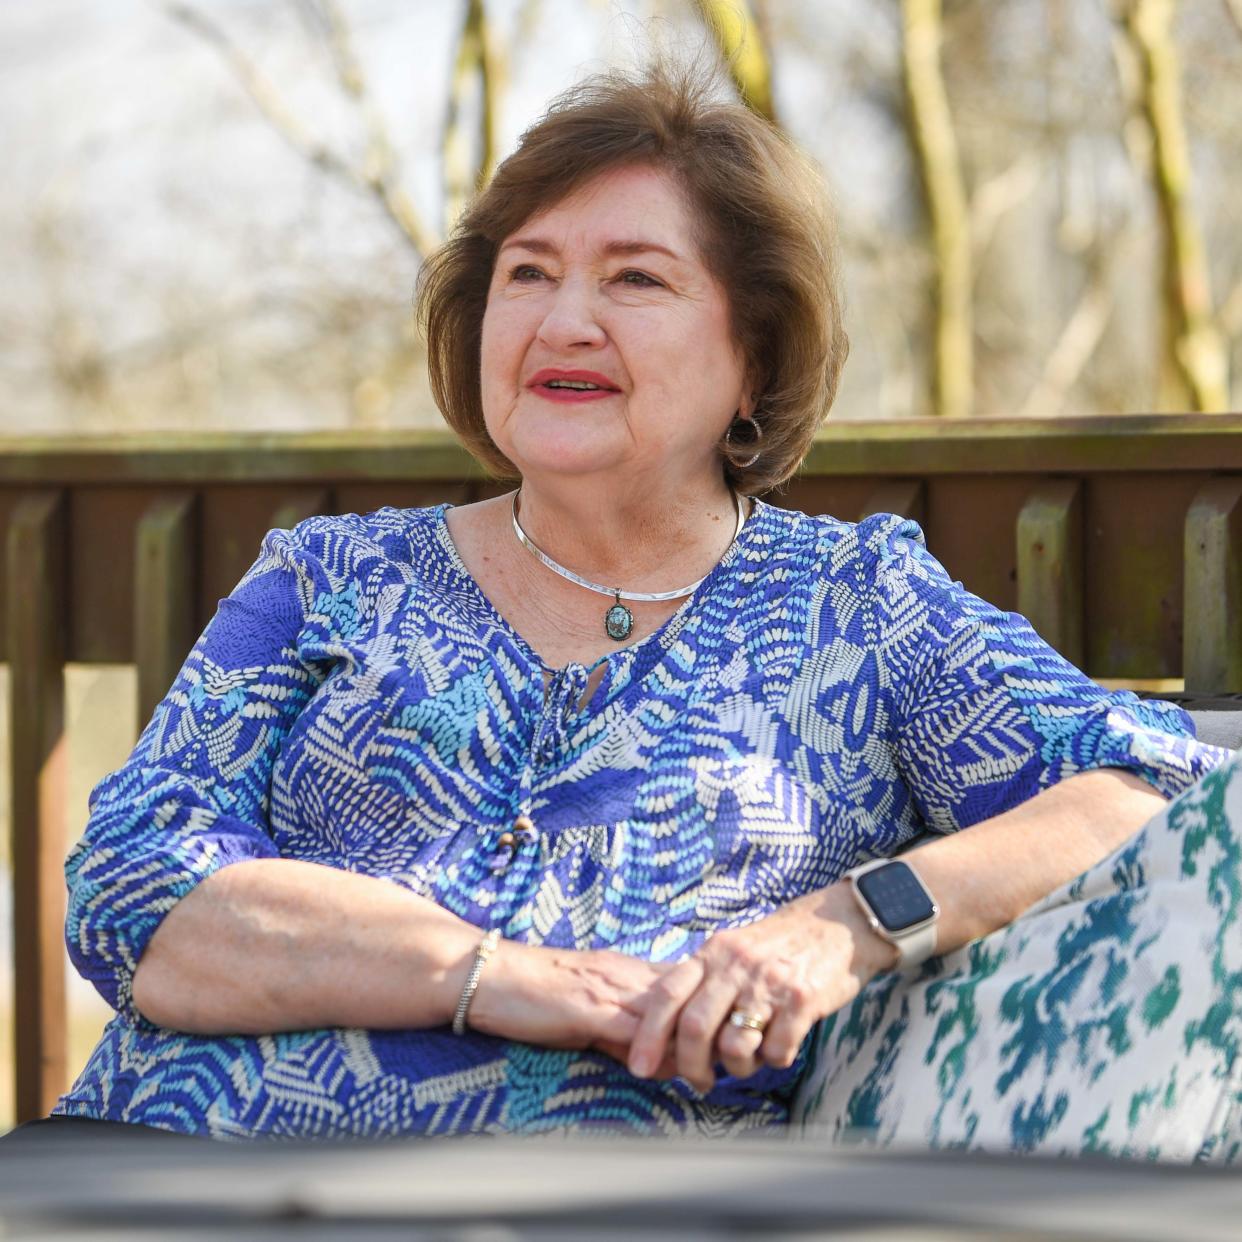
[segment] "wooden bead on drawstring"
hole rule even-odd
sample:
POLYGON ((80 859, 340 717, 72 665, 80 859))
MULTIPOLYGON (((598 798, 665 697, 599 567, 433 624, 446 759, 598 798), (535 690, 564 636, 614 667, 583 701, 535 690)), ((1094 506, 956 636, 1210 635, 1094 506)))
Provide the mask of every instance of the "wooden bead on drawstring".
POLYGON ((504 831, 497 837, 494 856, 489 860, 488 866, 493 874, 500 874, 507 870, 519 845, 532 844, 538 840, 538 832, 529 816, 522 814, 515 819, 513 829, 504 831))

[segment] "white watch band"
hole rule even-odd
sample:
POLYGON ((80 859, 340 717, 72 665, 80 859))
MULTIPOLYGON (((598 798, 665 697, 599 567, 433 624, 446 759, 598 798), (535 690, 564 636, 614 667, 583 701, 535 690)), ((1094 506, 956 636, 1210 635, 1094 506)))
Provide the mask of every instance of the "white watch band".
POLYGON ((934 921, 906 932, 895 934, 888 934, 887 938, 898 948, 900 968, 907 969, 918 966, 935 954, 936 944, 936 925, 934 921))

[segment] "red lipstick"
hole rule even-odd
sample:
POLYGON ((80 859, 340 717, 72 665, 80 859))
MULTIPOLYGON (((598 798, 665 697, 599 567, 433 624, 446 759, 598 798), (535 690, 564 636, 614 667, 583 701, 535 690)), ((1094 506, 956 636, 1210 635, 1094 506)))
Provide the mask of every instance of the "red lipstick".
POLYGON ((621 390, 607 377, 594 371, 574 369, 544 368, 534 373, 526 387, 546 399, 559 402, 578 402, 600 400, 616 394, 621 390))

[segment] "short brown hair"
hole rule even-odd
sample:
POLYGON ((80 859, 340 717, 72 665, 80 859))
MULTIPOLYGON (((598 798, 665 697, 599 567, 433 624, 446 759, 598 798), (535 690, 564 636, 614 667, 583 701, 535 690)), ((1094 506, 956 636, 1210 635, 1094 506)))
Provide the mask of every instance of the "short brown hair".
POLYGON ((591 77, 558 97, 463 214, 449 241, 426 260, 418 283, 417 314, 426 334, 432 393, 442 413, 470 451, 498 478, 516 478, 518 472, 492 441, 484 425, 480 378, 480 347, 483 316, 499 244, 528 220, 603 172, 643 162, 668 171, 680 182, 698 216, 703 260, 727 293, 733 329, 756 393, 755 419, 762 431, 761 454, 753 466, 739 466, 755 449, 722 447, 723 469, 734 488, 752 494, 784 482, 798 468, 831 404, 848 348, 841 312, 834 227, 819 176, 781 132, 740 104, 719 99, 712 77, 697 69, 656 66, 634 76, 612 72, 591 77))

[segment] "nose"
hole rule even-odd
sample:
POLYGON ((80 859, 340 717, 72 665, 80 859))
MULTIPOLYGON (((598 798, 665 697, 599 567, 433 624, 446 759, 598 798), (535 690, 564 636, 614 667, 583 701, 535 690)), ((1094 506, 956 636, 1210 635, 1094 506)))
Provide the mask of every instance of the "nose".
POLYGON ((598 319, 595 291, 587 279, 575 276, 564 278, 552 293, 551 300, 538 332, 539 341, 555 350, 577 347, 597 347, 606 343, 607 335, 598 319))

